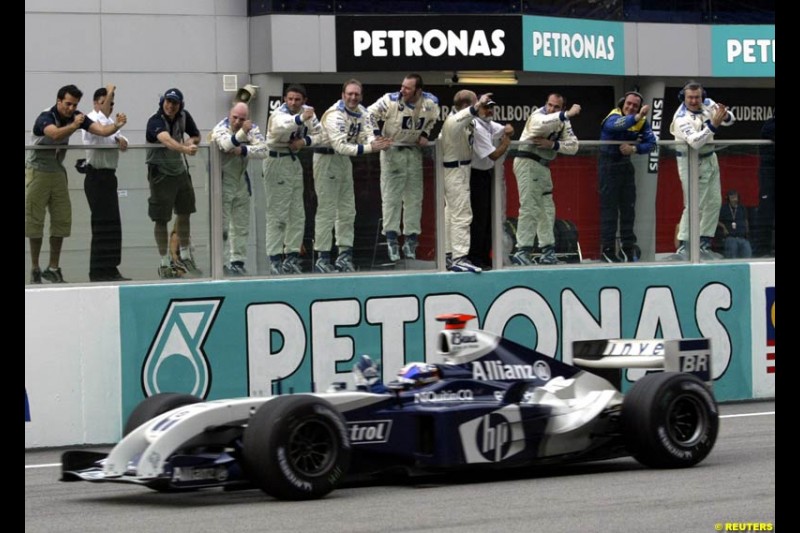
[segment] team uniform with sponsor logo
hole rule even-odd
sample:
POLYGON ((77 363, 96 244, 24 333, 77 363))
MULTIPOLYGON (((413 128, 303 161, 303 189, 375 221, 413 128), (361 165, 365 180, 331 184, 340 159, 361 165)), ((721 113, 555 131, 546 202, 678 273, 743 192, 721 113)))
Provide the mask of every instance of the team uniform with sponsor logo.
POLYGON ((555 206, 553 199, 553 184, 549 165, 558 153, 573 155, 578 152, 579 142, 572 129, 571 123, 564 110, 548 114, 544 106, 531 113, 526 123, 520 138, 520 145, 512 167, 518 184, 520 204, 517 231, 517 248, 527 250, 531 250, 538 235, 538 244, 543 253, 542 258, 549 257, 547 252, 553 250, 555 242, 554 234, 555 206), (555 142, 553 149, 537 147, 530 143, 533 137, 544 137, 555 142))
POLYGON ((457 111, 451 112, 443 123, 439 139, 444 169, 445 223, 445 249, 447 254, 451 254, 453 261, 468 256, 470 247, 470 226, 473 214, 470 199, 470 175, 474 126, 473 119, 478 113, 473 105, 457 111))
POLYGON ((303 196, 304 186, 302 165, 297 155, 289 147, 290 143, 296 139, 304 139, 307 147, 316 145, 320 138, 321 127, 317 118, 313 116, 306 121, 302 121, 302 112, 292 115, 285 102, 270 115, 267 126, 268 157, 263 161, 263 179, 266 201, 266 251, 270 258, 280 257, 283 253, 294 258, 300 253, 305 225, 305 214, 303 196))
POLYGON ((381 183, 383 231, 388 240, 395 239, 401 230, 401 213, 402 215, 402 232, 406 237, 403 252, 415 259, 415 251, 421 229, 421 214, 423 190, 422 157, 422 150, 418 143, 420 136, 428 138, 439 117, 438 97, 424 91, 418 100, 412 104, 403 102, 400 92, 386 93, 367 109, 377 122, 383 122, 382 136, 393 139, 393 146, 380 154, 381 172, 380 179, 381 183))
MULTIPOLYGON (((710 243, 714 236, 717 228, 720 209, 722 203, 720 183, 719 163, 713 146, 707 143, 714 140, 716 129, 710 122, 717 105, 715 101, 707 97, 703 99, 700 111, 694 112, 689 110, 683 102, 676 111, 670 126, 670 132, 676 140, 685 142, 699 152, 698 198, 696 202, 700 215, 700 219, 698 231, 701 239, 701 252, 705 252, 705 257, 711 257, 710 243)), ((679 226, 678 239, 683 243, 688 242, 689 234, 688 204, 689 184, 689 155, 684 151, 677 154, 678 171, 683 191, 684 206, 679 226)), ((735 121, 734 115, 728 110, 727 117, 721 122, 722 126, 731 126, 735 121)), ((686 249, 683 244, 679 247, 678 254, 686 249)))
POLYGON ((247 243, 249 234, 250 214, 251 181, 247 172, 248 162, 252 159, 265 159, 268 155, 268 149, 264 135, 254 123, 248 132, 241 128, 234 134, 230 122, 230 117, 226 117, 213 128, 210 139, 221 149, 223 237, 227 236, 228 246, 226 264, 233 265, 242 265, 242 270, 247 257, 247 243), (229 151, 241 146, 241 155, 229 151))
MULTIPOLYGON (((619 228, 621 249, 628 260, 633 261, 637 239, 634 230, 636 193, 635 170, 629 155, 622 155, 619 144, 601 145, 598 165, 599 181, 601 246, 604 251, 613 249, 615 245, 618 222, 619 228)), ((616 106, 602 121, 600 140, 624 141, 635 145, 636 154, 647 154, 656 146, 656 138, 647 119, 643 116, 637 123, 635 114, 623 115, 621 108, 616 106)))
POLYGON ((353 271, 352 250, 354 238, 354 224, 356 213, 351 157, 373 152, 371 144, 375 137, 376 126, 366 108, 359 104, 357 112, 349 110, 342 99, 324 112, 321 120, 322 132, 313 157, 313 170, 317 204, 314 247, 322 260, 314 269, 323 272, 333 271, 329 258, 333 242, 332 233, 335 229, 338 257, 335 267, 342 271, 353 271))

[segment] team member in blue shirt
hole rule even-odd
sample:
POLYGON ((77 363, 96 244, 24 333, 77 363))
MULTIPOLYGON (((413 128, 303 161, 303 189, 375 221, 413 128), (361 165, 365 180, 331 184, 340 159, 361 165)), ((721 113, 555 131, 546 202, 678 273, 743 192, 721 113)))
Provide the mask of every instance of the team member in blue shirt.
POLYGON ((603 119, 600 139, 607 141, 624 141, 620 144, 609 144, 601 146, 599 160, 600 230, 602 252, 602 259, 608 262, 632 262, 639 260, 639 253, 634 232, 635 208, 636 195, 635 172, 630 156, 634 154, 649 154, 657 143, 650 124, 646 119, 650 106, 644 103, 641 93, 630 91, 617 102, 617 106, 603 119), (616 246, 616 235, 619 224, 620 247, 618 252, 616 246))

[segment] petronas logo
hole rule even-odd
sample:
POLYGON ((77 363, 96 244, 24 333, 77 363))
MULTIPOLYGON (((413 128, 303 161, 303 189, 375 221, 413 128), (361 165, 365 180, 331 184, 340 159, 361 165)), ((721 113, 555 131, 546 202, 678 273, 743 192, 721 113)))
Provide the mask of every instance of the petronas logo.
POLYGON ((202 398, 206 398, 211 382, 211 373, 207 356, 203 350, 203 346, 222 302, 222 298, 186 301, 176 300, 171 301, 145 359, 142 370, 143 389, 148 397, 161 392, 178 392, 191 394, 202 398))

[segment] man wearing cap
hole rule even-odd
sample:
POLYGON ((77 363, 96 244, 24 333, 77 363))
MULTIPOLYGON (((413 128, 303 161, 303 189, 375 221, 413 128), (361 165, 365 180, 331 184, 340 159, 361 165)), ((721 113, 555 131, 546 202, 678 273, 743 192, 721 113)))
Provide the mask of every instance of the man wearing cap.
MULTIPOLYGON (((88 131, 83 131, 82 136, 84 145, 117 146, 118 150, 97 150, 91 149, 86 151, 86 176, 84 180, 84 190, 91 213, 91 237, 89 279, 93 282, 114 281, 127 281, 131 279, 122 276, 118 269, 121 259, 122 234, 118 195, 118 181, 116 173, 120 151, 127 150, 128 140, 119 131, 110 136, 98 136, 88 131)), ((93 96, 93 110, 87 117, 103 125, 114 124, 111 115, 114 105, 116 85, 109 85, 97 89, 93 96)))
POLYGON ((240 101, 232 106, 228 115, 215 126, 210 135, 210 140, 221 150, 222 184, 222 209, 223 239, 228 246, 224 268, 226 274, 236 276, 246 275, 245 262, 247 255, 247 243, 249 234, 251 202, 251 183, 247 170, 248 162, 252 159, 264 159, 268 151, 265 139, 258 126, 249 119, 249 104, 240 101))
POLYGON ((268 157, 263 161, 263 178, 266 200, 266 247, 271 275, 302 273, 300 257, 305 227, 304 184, 303 169, 297 152, 307 146, 315 145, 320 141, 321 128, 313 107, 306 105, 307 95, 305 87, 297 83, 286 87, 283 98, 284 103, 270 114, 267 124, 268 157))
POLYGON ((492 207, 491 203, 495 162, 501 159, 508 150, 514 130, 510 124, 502 125, 493 120, 496 103, 488 98, 478 109, 478 116, 473 118, 474 130, 474 138, 470 177, 470 199, 473 215, 470 227, 470 247, 469 256, 472 263, 480 267, 487 268, 491 266, 492 237, 492 207))
POLYGON ((399 92, 387 93, 367 108, 377 122, 383 122, 382 135, 393 140, 393 147, 380 153, 380 182, 382 202, 382 223, 387 242, 389 259, 394 262, 400 260, 400 251, 398 237, 401 231, 401 213, 404 238, 402 250, 406 258, 415 259, 421 227, 421 216, 423 193, 422 149, 428 145, 428 139, 439 117, 438 97, 423 91, 423 80, 419 74, 413 73, 404 77, 399 92))
POLYGON ((513 164, 513 168, 519 191, 519 215, 517 227, 517 252, 510 258, 514 265, 533 265, 531 254, 536 237, 542 253, 537 263, 548 265, 563 263, 555 256, 555 244, 554 227, 556 214, 553 196, 553 183, 549 165, 558 153, 573 155, 579 150, 579 142, 572 129, 570 119, 580 113, 582 106, 575 104, 565 111, 566 100, 562 95, 554 92, 548 95, 545 106, 531 111, 520 138, 520 145, 513 164))
POLYGON ((65 85, 58 90, 56 104, 40 113, 32 127, 31 145, 52 146, 52 149, 30 150, 25 161, 25 233, 29 240, 32 270, 30 282, 37 285, 45 281, 52 283, 65 283, 59 264, 63 240, 71 234, 72 213, 67 182, 67 173, 63 163, 67 150, 57 148, 68 144, 70 136, 79 129, 103 136, 111 136, 124 126, 127 120, 124 114, 117 114, 115 122, 102 126, 76 109, 83 93, 76 85, 65 85), (38 267, 43 239, 45 215, 50 212, 50 254, 48 267, 43 271, 38 267))
POLYGON ((200 138, 200 132, 193 118, 184 108, 184 96, 178 88, 169 88, 160 99, 158 111, 148 119, 146 130, 146 142, 156 145, 146 149, 146 159, 150 192, 148 214, 155 224, 154 233, 160 259, 158 271, 160 278, 176 278, 185 273, 189 275, 201 275, 191 254, 190 229, 190 215, 196 211, 195 195, 185 155, 196 155, 200 138), (168 224, 172 218, 173 210, 176 216, 176 224, 179 241, 180 261, 172 261, 168 247, 169 243, 168 224))
POLYGON ((728 202, 721 206, 718 225, 724 237, 724 254, 725 258, 748 258, 752 257, 752 250, 749 238, 749 229, 748 212, 745 206, 740 205, 738 192, 734 189, 730 189, 726 196, 728 202))

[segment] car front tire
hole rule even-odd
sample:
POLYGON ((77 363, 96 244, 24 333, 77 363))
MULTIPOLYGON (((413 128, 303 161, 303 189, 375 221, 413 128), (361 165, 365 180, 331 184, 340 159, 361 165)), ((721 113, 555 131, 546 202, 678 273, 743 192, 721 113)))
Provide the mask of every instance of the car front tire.
POLYGON ((243 439, 243 463, 245 472, 251 482, 273 497, 286 500, 305 500, 321 498, 336 488, 340 483, 349 469, 351 452, 345 419, 327 400, 310 395, 298 394, 294 395, 279 396, 264 403, 249 420, 243 439))

